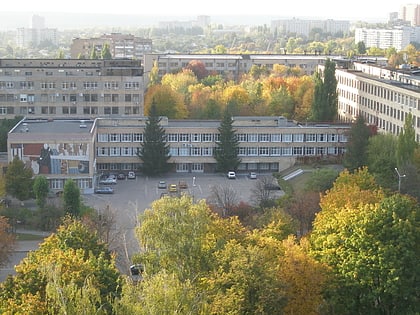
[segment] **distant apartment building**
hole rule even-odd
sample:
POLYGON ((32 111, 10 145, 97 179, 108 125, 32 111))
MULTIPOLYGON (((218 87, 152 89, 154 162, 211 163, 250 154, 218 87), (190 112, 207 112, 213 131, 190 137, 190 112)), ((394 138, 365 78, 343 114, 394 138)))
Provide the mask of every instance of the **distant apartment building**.
POLYGON ((420 26, 420 5, 418 4, 407 4, 402 6, 401 7, 398 16, 401 20, 409 22, 411 26, 420 26))
POLYGON ((283 33, 288 34, 290 33, 299 35, 308 36, 312 30, 317 28, 322 30, 324 32, 333 34, 340 33, 348 33, 350 29, 350 22, 343 20, 334 20, 330 19, 326 20, 305 20, 293 18, 294 19, 287 19, 275 20, 271 21, 271 31, 274 32, 275 30, 279 33, 283 33))
POLYGON ((105 34, 99 37, 86 39, 80 38, 74 38, 70 48, 70 54, 73 59, 79 58, 79 56, 84 56, 88 59, 94 49, 95 53, 100 56, 102 50, 105 44, 108 44, 113 59, 137 59, 142 60, 145 54, 148 54, 152 52, 152 40, 135 36, 130 34, 110 33, 112 34, 105 34))
POLYGON ((49 117, 82 117, 87 118, 100 116, 131 115, 143 115, 144 84, 143 79, 143 69, 140 60, 97 60, 65 59, 0 59, 0 117, 11 118, 16 116, 49 117))
POLYGON ((388 29, 379 29, 357 28, 355 30, 355 43, 363 42, 367 48, 374 47, 382 49, 387 49, 392 47, 399 51, 404 49, 411 41, 415 41, 418 33, 416 28, 410 27, 398 27, 400 28, 388 29))
POLYGON ((201 61, 209 72, 217 73, 237 81, 243 74, 248 73, 253 65, 260 66, 265 66, 271 70, 275 64, 284 65, 290 67, 300 67, 306 75, 312 75, 316 70, 318 65, 325 63, 327 56, 313 55, 281 55, 277 54, 273 55, 269 54, 225 54, 221 55, 213 54, 147 54, 144 59, 145 74, 150 72, 156 61, 159 69, 159 74, 162 78, 164 74, 176 72, 187 66, 192 61, 201 61))
POLYGON ((210 25, 211 21, 211 20, 210 16, 205 15, 201 15, 196 17, 198 18, 195 20, 179 21, 180 20, 164 21, 159 21, 158 23, 158 27, 164 29, 180 29, 178 28, 185 29, 190 29, 194 27, 200 27, 204 29, 208 27, 210 25))
POLYGON ((53 45, 57 44, 57 29, 53 28, 45 28, 45 20, 43 16, 34 15, 32 18, 32 23, 30 28, 21 27, 17 29, 17 33, 16 42, 18 47, 33 47, 38 45, 44 42, 51 42, 53 45))
POLYGON ((397 70, 365 63, 354 63, 352 69, 336 69, 336 75, 338 83, 338 115, 340 120, 347 122, 354 121, 358 115, 362 115, 369 124, 376 125, 379 132, 389 133, 397 135, 403 130, 405 119, 410 112, 414 118, 414 125, 416 136, 416 141, 420 143, 420 72, 418 69, 412 70, 397 70))

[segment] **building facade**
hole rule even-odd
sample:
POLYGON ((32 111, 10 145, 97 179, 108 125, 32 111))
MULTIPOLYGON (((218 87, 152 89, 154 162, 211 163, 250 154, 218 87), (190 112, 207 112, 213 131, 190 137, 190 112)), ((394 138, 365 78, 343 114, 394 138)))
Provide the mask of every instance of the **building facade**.
POLYGON ((79 56, 84 56, 88 59, 91 54, 93 49, 99 57, 105 44, 108 44, 111 54, 113 59, 132 59, 143 60, 144 55, 152 53, 152 40, 135 36, 130 34, 112 33, 110 34, 105 34, 99 37, 86 39, 82 38, 74 38, 70 47, 70 54, 73 59, 79 58, 79 56))
POLYGON ((330 19, 324 20, 312 20, 298 19, 294 18, 292 19, 287 19, 275 20, 271 21, 271 31, 274 32, 275 30, 279 33, 288 34, 292 33, 298 35, 308 36, 312 30, 316 28, 320 29, 324 32, 333 34, 340 33, 347 34, 350 30, 350 21, 342 20, 334 20, 330 19))
MULTIPOLYGON (((26 118, 17 124, 8 135, 8 150, 9 162, 17 155, 37 174, 44 174, 48 179, 52 190, 61 190, 67 177, 75 180, 84 193, 92 192, 101 174, 118 173, 127 173, 131 171, 138 171, 141 161, 137 153, 143 141, 143 134, 147 117, 115 117, 89 120, 32 119, 26 118)), ((233 123, 239 142, 238 156, 242 159, 237 172, 277 172, 292 166, 298 160, 310 159, 319 160, 340 159, 345 151, 349 124, 335 125, 299 124, 287 120, 283 117, 233 117, 233 123)), ((169 161, 173 166, 171 171, 183 173, 215 173, 216 165, 214 153, 219 136, 220 121, 207 121, 169 120, 163 117, 161 123, 165 130, 171 157, 169 161)))
POLYGON ((143 71, 140 60, 91 60, 69 59, 0 59, 0 117, 7 118, 12 118, 16 116, 57 117, 74 117, 95 118, 99 116, 126 115, 143 115, 144 86, 143 71))
POLYGON ((398 51, 402 50, 410 44, 410 42, 415 40, 416 30, 412 27, 398 27, 400 28, 388 29, 379 29, 357 28, 355 30, 355 43, 363 42, 367 48, 374 47, 382 49, 387 49, 393 47, 398 51))
POLYGON ((385 132, 397 135, 403 130, 405 119, 410 112, 414 119, 414 125, 416 136, 416 141, 420 143, 420 80, 416 71, 398 71, 394 69, 389 69, 375 65, 354 63, 353 69, 336 69, 338 97, 338 115, 340 120, 347 122, 354 121, 358 115, 363 115, 365 119, 369 124, 376 125, 379 132, 385 132))

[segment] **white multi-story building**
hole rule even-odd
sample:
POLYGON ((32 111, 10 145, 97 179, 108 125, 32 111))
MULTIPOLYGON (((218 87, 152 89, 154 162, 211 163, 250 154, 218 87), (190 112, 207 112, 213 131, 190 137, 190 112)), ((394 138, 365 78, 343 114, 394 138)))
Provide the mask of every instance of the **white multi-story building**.
POLYGON ((314 28, 318 28, 323 30, 323 32, 335 34, 338 33, 348 33, 350 29, 350 22, 343 20, 305 20, 293 18, 294 19, 289 19, 275 20, 271 21, 271 30, 273 33, 275 29, 276 30, 281 33, 291 33, 299 35, 308 36, 314 28))
POLYGON ((400 27, 402 28, 390 29, 379 29, 357 28, 355 30, 355 43, 363 42, 366 47, 376 47, 382 49, 387 49, 393 47, 398 51, 402 50, 409 45, 415 35, 415 30, 411 27, 400 27))

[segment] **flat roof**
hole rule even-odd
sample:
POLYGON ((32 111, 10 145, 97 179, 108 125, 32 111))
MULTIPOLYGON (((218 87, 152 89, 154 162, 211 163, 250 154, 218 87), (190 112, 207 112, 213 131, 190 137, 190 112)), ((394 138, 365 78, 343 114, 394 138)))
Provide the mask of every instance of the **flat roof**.
POLYGON ((21 133, 28 133, 51 134, 89 134, 91 131, 94 124, 94 120, 72 119, 30 119, 24 118, 9 132, 14 134, 21 133))

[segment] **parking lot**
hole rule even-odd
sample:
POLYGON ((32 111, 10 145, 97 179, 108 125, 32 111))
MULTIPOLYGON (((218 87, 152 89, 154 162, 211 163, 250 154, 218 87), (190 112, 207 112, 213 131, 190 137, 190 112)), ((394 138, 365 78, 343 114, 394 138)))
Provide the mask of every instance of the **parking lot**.
POLYGON ((172 184, 178 184, 181 180, 187 184, 187 188, 182 190, 182 192, 191 195, 194 201, 204 199, 208 199, 212 194, 212 186, 219 186, 221 189, 227 187, 235 191, 238 202, 242 201, 252 204, 252 189, 255 187, 256 179, 251 179, 246 175, 236 174, 236 179, 228 179, 226 175, 214 174, 188 173, 190 174, 171 174, 160 177, 149 178, 151 177, 138 176, 134 179, 117 180, 117 184, 111 186, 114 188, 114 194, 101 194, 83 195, 84 204, 94 207, 99 213, 104 212, 108 206, 115 219, 115 237, 118 243, 119 265, 126 269, 131 263, 131 255, 139 251, 139 247, 134 235, 134 230, 138 223, 136 218, 146 209, 151 208, 151 203, 155 200, 160 198, 163 193, 169 193, 167 189, 158 188, 159 181, 164 180, 168 187, 172 184))

